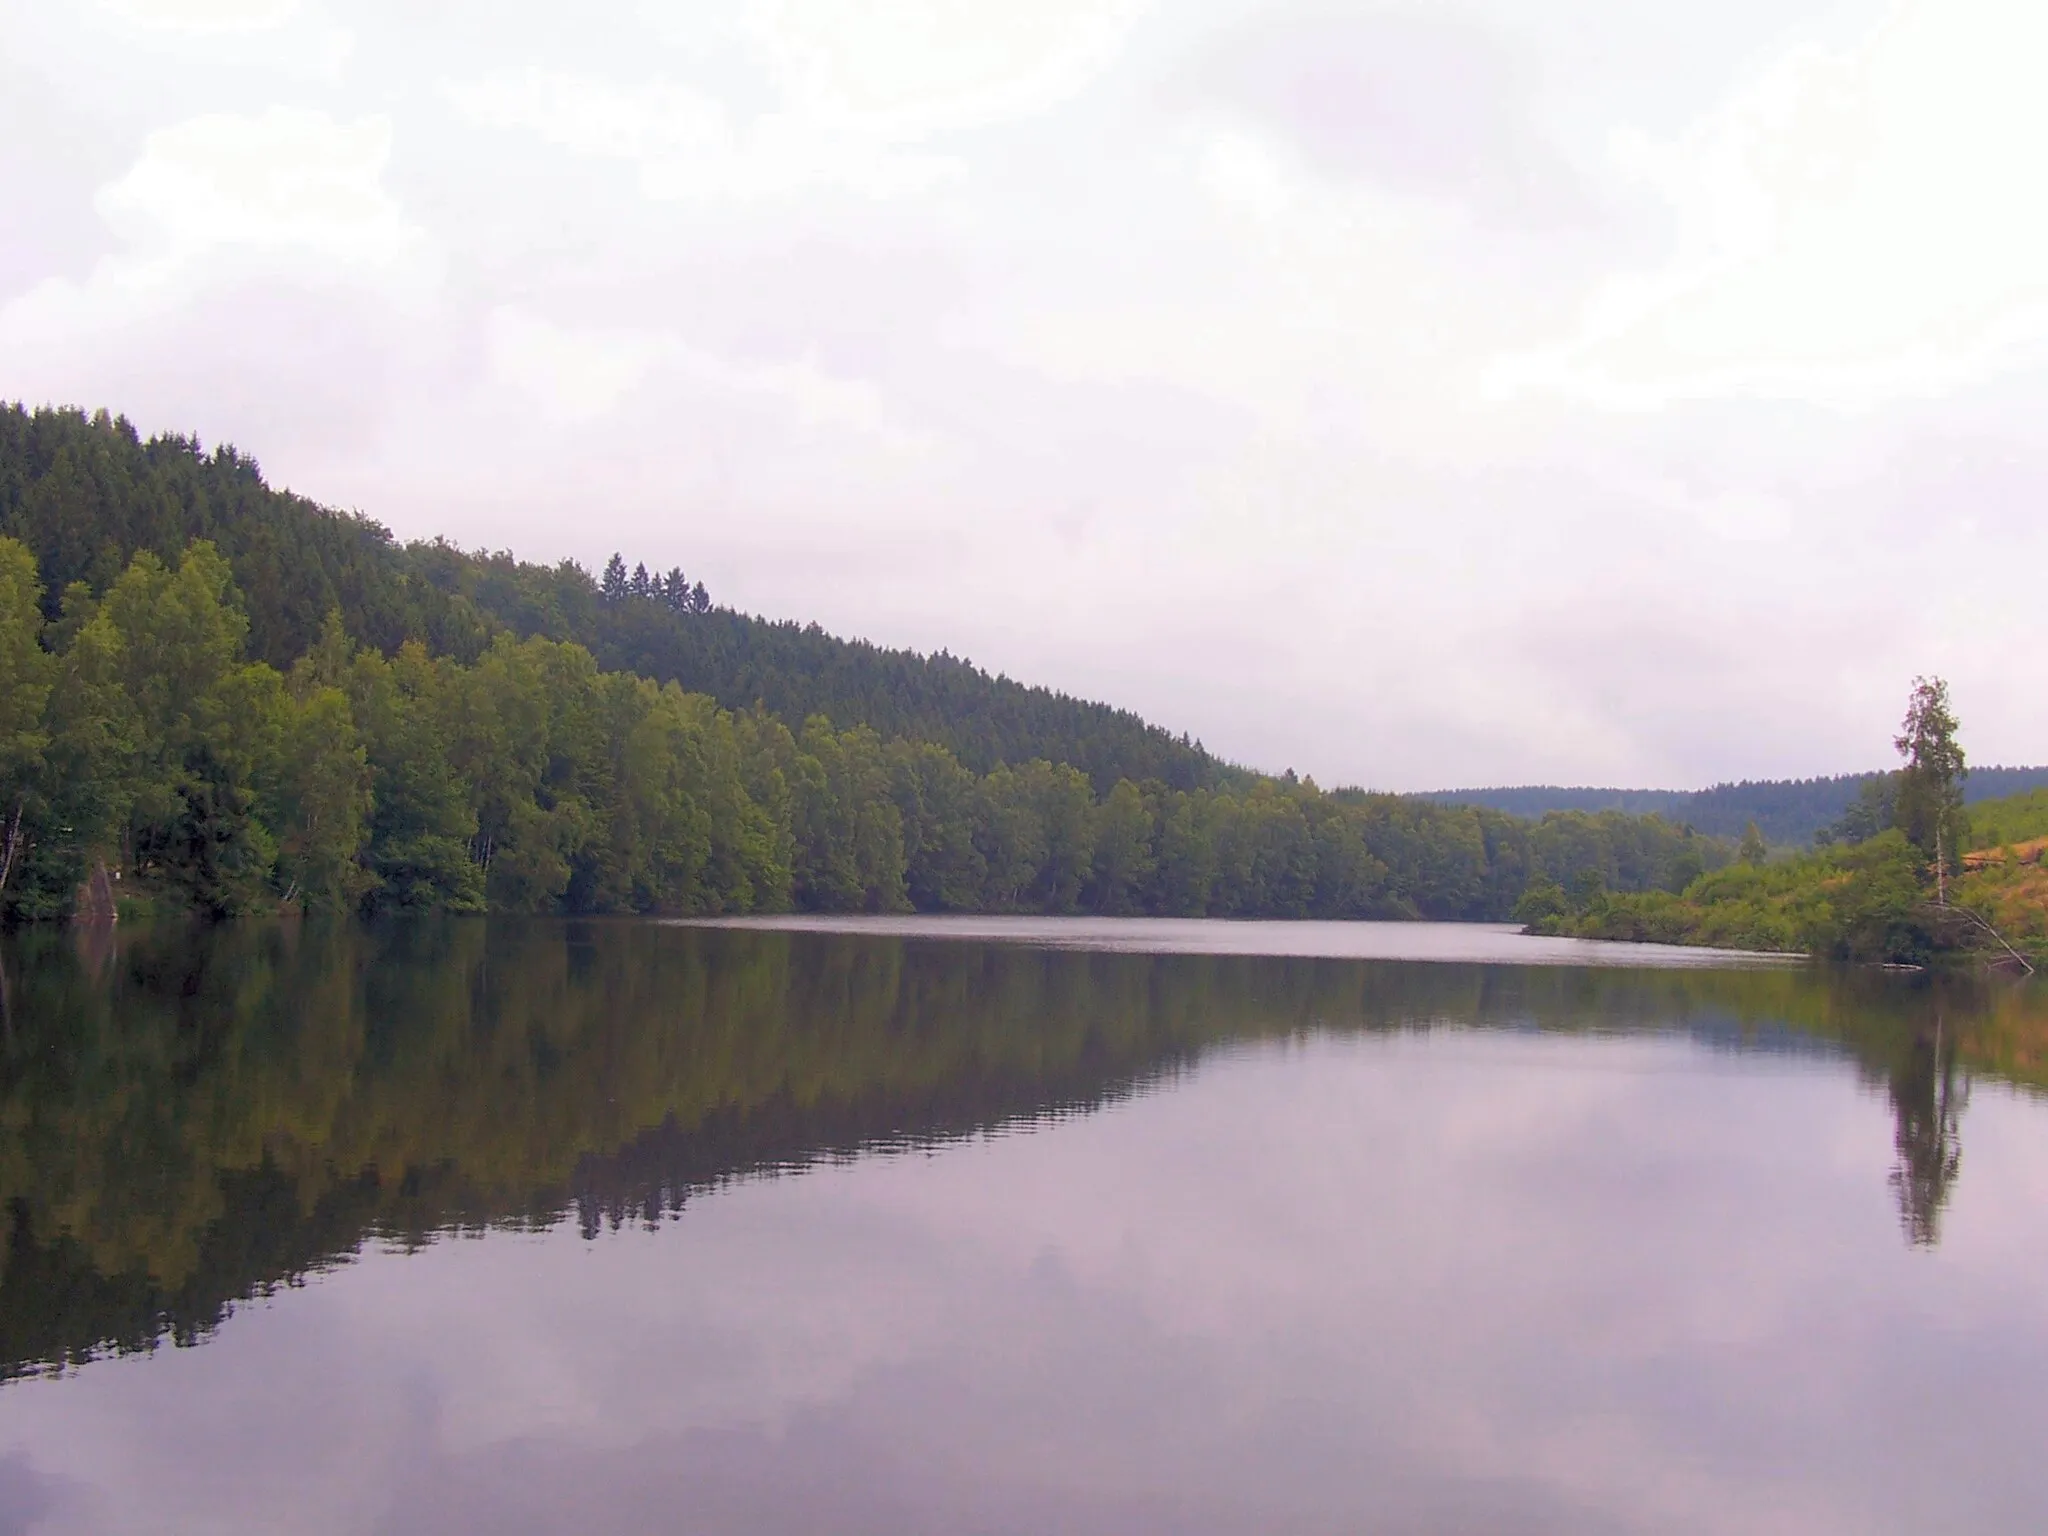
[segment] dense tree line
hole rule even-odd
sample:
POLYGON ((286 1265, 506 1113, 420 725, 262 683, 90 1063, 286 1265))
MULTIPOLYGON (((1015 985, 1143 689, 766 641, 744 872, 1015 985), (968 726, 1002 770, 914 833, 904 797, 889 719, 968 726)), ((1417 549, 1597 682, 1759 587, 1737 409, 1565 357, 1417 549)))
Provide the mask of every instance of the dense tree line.
POLYGON ((0 1378, 208 1332, 236 1300, 343 1259, 368 1238, 418 1244, 443 1231, 576 1220, 584 1230, 659 1218, 732 1176, 1098 1105, 1225 1042, 1444 1025, 1600 1032, 1681 1028, 1717 1048, 1843 1051, 1895 1105, 1902 1211, 1910 1235, 1930 1237, 1953 1170, 1935 1108, 1937 1083, 1960 1067, 2039 1087, 2048 1081, 2048 997, 1956 976, 1913 990, 1854 973, 1378 964, 1251 957, 1116 954, 630 924, 422 921, 26 932, 0 940, 0 1378))
POLYGON ((643 560, 629 573, 623 555, 599 578, 570 562, 548 567, 435 542, 400 545, 379 525, 267 487, 255 460, 223 445, 204 452, 198 440, 170 434, 144 442, 125 418, 0 405, 0 534, 20 540, 35 554, 50 619, 74 581, 103 591, 140 551, 172 564, 190 541, 213 543, 244 597, 249 657, 283 672, 313 647, 331 610, 357 643, 390 657, 410 639, 434 654, 475 664, 500 632, 581 644, 605 671, 624 671, 707 695, 727 710, 750 711, 758 704, 797 731, 812 717, 941 745, 976 773, 1037 758, 1077 766, 1103 794, 1124 778, 1195 790, 1250 782, 1188 739, 1147 724, 1133 713, 993 676, 946 652, 924 655, 835 638, 814 625, 760 619, 715 606, 703 581, 643 560))
POLYGON ((1120 778, 1104 793, 1077 767, 1037 758, 977 773, 945 746, 812 717, 795 730, 763 707, 737 713, 670 683, 605 669, 581 645, 499 632, 469 661, 408 640, 391 655, 357 644, 333 608, 306 651, 282 667, 246 656, 252 625, 225 558, 202 540, 170 564, 141 551, 100 591, 76 581, 50 611, 29 550, 0 538, 0 790, 7 822, 0 854, 0 910, 14 919, 63 916, 89 867, 104 861, 128 892, 223 917, 275 908, 605 912, 952 911, 1310 917, 1504 918, 1533 877, 1612 890, 1679 889, 1726 856, 1720 846, 1650 817, 1562 815, 1532 825, 1495 812, 1318 788, 1291 776, 1197 789, 1120 778))
MULTIPOLYGON (((1443 791, 1427 797, 1442 803, 1482 805, 1531 819, 1561 810, 1656 815, 1718 838, 1738 839, 1752 822, 1773 847, 1798 847, 1873 835, 1890 824, 1889 795, 1895 773, 1870 772, 1808 779, 1728 783, 1697 791, 1538 786, 1443 791)), ((1975 766, 1964 788, 1969 803, 2013 795, 2048 784, 2048 767, 2007 767, 1975 766)))

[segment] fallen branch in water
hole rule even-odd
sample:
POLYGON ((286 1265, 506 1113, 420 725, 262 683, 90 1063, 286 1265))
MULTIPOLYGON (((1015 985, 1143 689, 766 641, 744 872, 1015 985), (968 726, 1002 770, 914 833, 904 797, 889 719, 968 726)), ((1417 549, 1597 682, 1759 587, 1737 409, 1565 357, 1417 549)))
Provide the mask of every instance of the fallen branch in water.
POLYGON ((1966 906, 1955 905, 1941 907, 1941 912, 1959 914, 1968 919, 1987 934, 2017 962, 2028 975, 2035 975, 2035 967, 2025 955, 2017 949, 1984 917, 1966 906))

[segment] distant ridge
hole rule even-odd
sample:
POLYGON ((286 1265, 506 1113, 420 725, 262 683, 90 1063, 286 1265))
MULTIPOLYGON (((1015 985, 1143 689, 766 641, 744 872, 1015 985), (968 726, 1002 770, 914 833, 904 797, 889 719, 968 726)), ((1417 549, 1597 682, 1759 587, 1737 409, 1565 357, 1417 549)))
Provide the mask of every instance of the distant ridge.
MULTIPOLYGON (((1535 820, 1553 811, 1597 812, 1616 809, 1634 815, 1655 814, 1715 837, 1739 838, 1753 820, 1768 842, 1781 846, 1810 844, 1817 832, 1840 819, 1865 783, 1880 776, 1876 771, 1827 777, 1723 783, 1698 791, 1552 786, 1540 785, 1431 791, 1416 797, 1444 804, 1484 806, 1535 820)), ((2022 793, 2048 784, 2048 766, 2026 767, 1972 767, 1966 783, 1966 799, 1972 802, 2022 793)))

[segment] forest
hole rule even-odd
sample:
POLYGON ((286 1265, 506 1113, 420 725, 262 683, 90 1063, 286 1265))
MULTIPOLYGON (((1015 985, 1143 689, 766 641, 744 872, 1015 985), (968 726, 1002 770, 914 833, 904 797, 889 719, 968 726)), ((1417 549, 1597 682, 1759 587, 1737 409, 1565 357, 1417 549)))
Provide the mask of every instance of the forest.
POLYGON ((266 488, 253 460, 178 437, 142 442, 122 420, 15 408, 0 415, 0 909, 8 922, 66 917, 99 867, 119 908, 229 916, 278 910, 714 913, 904 910, 1212 916, 1506 918, 1532 882, 1623 892, 1680 891, 1733 856, 1728 845, 1655 817, 1565 812, 1538 820, 1237 770, 1129 714, 985 676, 962 663, 881 651, 724 612, 676 565, 659 578, 616 562, 602 579, 429 545, 399 547, 379 527, 266 488))
POLYGON ((466 665, 476 663, 498 634, 576 643, 604 670, 634 672, 660 685, 672 681, 733 711, 761 706, 797 731, 812 717, 941 745, 975 773, 1036 758, 1077 766, 1103 794, 1123 778, 1190 790, 1247 784, 1252 777, 1131 713, 988 674, 944 652, 926 656, 833 637, 817 626, 751 617, 717 605, 701 574, 684 572, 672 551, 614 563, 595 577, 573 563, 545 566, 436 541, 400 544, 379 524, 266 486, 258 462, 225 444, 206 451, 195 438, 170 435, 144 441, 126 420, 100 413, 0 405, 0 531, 34 551, 51 620, 74 581, 102 592, 141 551, 172 564, 193 541, 208 541, 227 564, 247 618, 247 656, 283 672, 315 645, 332 610, 356 643, 390 657, 408 639, 466 665))

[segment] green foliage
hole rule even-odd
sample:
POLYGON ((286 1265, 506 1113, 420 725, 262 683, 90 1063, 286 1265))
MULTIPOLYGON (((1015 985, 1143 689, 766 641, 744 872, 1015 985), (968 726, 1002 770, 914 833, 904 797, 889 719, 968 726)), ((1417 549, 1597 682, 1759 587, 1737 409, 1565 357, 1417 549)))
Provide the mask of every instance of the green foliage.
POLYGON ((24 547, 11 541, 0 541, 0 786, 11 791, 0 803, 0 898, 4 894, 20 852, 24 817, 50 742, 47 726, 47 708, 52 686, 53 661, 43 650, 39 639, 41 587, 33 560, 24 547))
POLYGON ((257 909, 265 904, 265 884, 277 853, 274 838, 254 812, 261 782, 274 774, 281 743, 282 681, 272 668, 245 666, 240 659, 247 627, 225 562, 209 543, 193 543, 173 569, 144 551, 115 580, 89 623, 103 632, 134 744, 127 766, 130 795, 125 838, 135 872, 173 888, 191 908, 219 917, 257 909))
POLYGON ((97 598, 75 583, 53 624, 42 625, 35 578, 21 546, 0 540, 8 613, 7 791, 23 822, 6 908, 14 919, 61 915, 92 859, 118 872, 128 902, 223 916, 272 908, 555 912, 980 911, 1258 917, 1504 917, 1532 876, 1603 892, 1678 886, 1727 851, 1651 817, 1559 815, 1534 826, 1490 812, 1319 788, 1291 777, 1192 790, 1119 778, 1101 795, 1080 768, 1036 758, 978 775, 946 748, 812 716, 796 734, 763 708, 738 715, 675 685, 602 669, 582 646, 500 632, 469 663, 410 640, 390 655, 356 644, 332 608, 287 673, 243 658, 249 620, 222 556, 200 541, 169 563, 140 551, 97 598))
POLYGON ((1511 920, 1540 932, 1556 932, 1573 911, 1572 901, 1557 880, 1544 876, 1532 881, 1511 911, 1511 920))
POLYGON ((818 715, 807 722, 793 749, 790 782, 794 791, 796 860, 794 868, 796 901, 805 908, 826 911, 896 911, 908 908, 904 876, 905 849, 903 815, 890 793, 891 779, 878 735, 864 726, 836 733, 828 719, 818 715))
POLYGON ((1951 863, 1966 834, 1963 822, 1963 782, 1968 770, 1963 752, 1956 739, 1957 722, 1950 706, 1947 685, 1941 678, 1917 678, 1896 745, 1906 764, 1899 772, 1894 824, 1925 857, 1951 863))
POLYGON ((1840 818, 1815 834, 1816 845, 1827 846, 1835 843, 1856 844, 1876 836, 1893 825, 1896 818, 1900 777, 1896 772, 1870 776, 1861 783, 1856 796, 1840 818))
POLYGON ((1813 954, 1845 961, 1920 963, 1964 940, 1935 910, 1924 859, 1899 831, 1892 830, 1852 847, 1832 848, 1774 863, 1737 862, 1696 879, 1682 894, 1585 892, 1569 897, 1531 888, 1525 920, 1538 932, 1557 935, 1813 954))
POLYGON ((0 775, 11 781, 19 780, 49 745, 44 716, 52 681, 52 662, 40 645, 42 589, 33 559, 22 545, 9 541, 0 545, 0 775))
POLYGON ((1762 835, 1756 823, 1752 821, 1746 826, 1737 854, 1740 862, 1750 865, 1759 865, 1765 862, 1768 856, 1768 851, 1762 835))
POLYGON ((373 879, 370 904, 375 909, 469 911, 484 906, 484 867, 470 856, 477 825, 471 790, 454 758, 453 707, 460 695, 453 685, 454 666, 436 664, 415 641, 389 661, 370 651, 357 658, 352 679, 352 702, 364 736, 371 775, 371 811, 366 862, 373 879))
POLYGON ((340 687, 315 685, 287 701, 280 710, 282 727, 274 789, 261 810, 278 837, 278 874, 285 882, 284 901, 299 900, 309 910, 338 911, 354 907, 370 888, 371 878, 357 857, 365 839, 371 801, 368 756, 360 741, 349 697, 340 687))
POLYGON ((1157 865, 1153 852, 1153 817, 1136 785, 1121 779, 1107 798, 1094 809, 1089 838, 1092 849, 1089 906, 1106 915, 1120 915, 1141 910, 1143 896, 1157 865))
POLYGON ((2048 789, 2040 789, 2003 799, 1972 804, 1968 812, 1971 843, 1980 848, 1998 848, 2048 836, 2048 789))
POLYGON ((988 878, 988 860, 976 842, 976 831, 984 820, 986 803, 982 783, 943 748, 929 743, 896 742, 889 745, 891 792, 901 820, 905 844, 905 889, 912 906, 922 911, 971 911, 982 905, 988 878))

